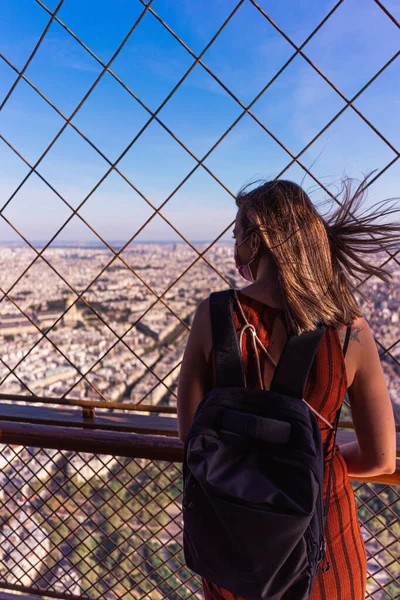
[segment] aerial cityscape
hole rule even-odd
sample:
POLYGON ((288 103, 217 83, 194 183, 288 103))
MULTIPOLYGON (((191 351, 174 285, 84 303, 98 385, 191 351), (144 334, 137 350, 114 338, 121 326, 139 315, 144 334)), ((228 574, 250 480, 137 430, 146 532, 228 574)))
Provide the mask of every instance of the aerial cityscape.
MULTIPOLYGON (((103 248, 84 247, 47 249, 43 255, 48 263, 39 258, 20 280, 20 275, 29 263, 31 252, 23 247, 0 246, 0 263, 3 267, 2 289, 12 289, 0 305, 0 334, 2 341, 2 360, 0 366, 0 393, 74 398, 174 406, 176 384, 188 330, 196 307, 211 291, 226 288, 229 283, 237 287, 244 285, 234 266, 232 243, 215 244, 205 255, 208 264, 185 243, 166 243, 130 244, 113 262, 111 252, 103 248), (82 294, 82 299, 77 300, 77 293, 82 294)), ((399 308, 400 288, 400 266, 392 259, 389 269, 392 275, 392 289, 379 279, 370 277, 361 287, 368 301, 358 297, 363 311, 375 335, 397 422, 400 422, 400 386, 399 369, 400 345, 395 345, 400 336, 399 308)), ((376 265, 385 261, 385 256, 375 256, 376 265)), ((208 245, 198 246, 199 252, 205 251, 208 245)))
MULTIPOLYGON (((27 393, 27 388, 37 395, 131 402, 137 402, 143 399, 152 404, 173 404, 175 397, 173 393, 190 322, 197 304, 212 291, 227 285, 214 269, 200 259, 174 284, 176 280, 199 256, 185 244, 164 244, 133 245, 122 253, 123 260, 132 268, 133 272, 118 258, 99 276, 100 271, 111 260, 109 251, 90 248, 59 248, 45 252, 46 258, 80 294, 94 280, 89 290, 82 295, 83 299, 75 303, 76 295, 43 260, 37 261, 11 291, 10 296, 23 311, 26 316, 7 298, 2 301, 0 332, 3 342, 0 392, 14 394, 27 393), (84 374, 90 369, 87 379, 90 384, 82 380, 75 366, 84 374), (10 375, 6 365, 15 368, 15 375, 10 375), (48 342, 39 331, 47 332, 48 342), (27 352, 39 340, 33 351, 27 352)), ((230 282, 237 282, 238 277, 232 261, 232 244, 221 244, 210 250, 206 257, 230 282)), ((8 265, 6 286, 12 285, 12 278, 22 272, 28 255, 22 248, 0 247, 1 262, 8 265)))

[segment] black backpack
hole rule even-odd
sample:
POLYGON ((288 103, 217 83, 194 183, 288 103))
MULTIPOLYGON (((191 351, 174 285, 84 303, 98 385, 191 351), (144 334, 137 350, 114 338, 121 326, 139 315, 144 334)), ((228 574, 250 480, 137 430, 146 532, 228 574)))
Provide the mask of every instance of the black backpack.
MULTIPOLYGON (((327 328, 322 324, 314 331, 290 336, 279 360, 269 391, 246 388, 240 350, 233 318, 233 294, 231 290, 210 294, 212 337, 216 371, 216 385, 199 404, 185 443, 183 469, 183 490, 184 553, 187 566, 213 583, 249 600, 305 600, 309 598, 318 569, 330 570, 326 563, 324 529, 328 512, 332 462, 331 458, 326 506, 324 510, 323 498, 324 455, 320 430, 317 419, 302 398, 307 379, 319 344, 327 328)), ((333 432, 335 438, 341 409, 336 414, 333 432)), ((344 348, 345 353, 350 333, 348 326, 344 348)))

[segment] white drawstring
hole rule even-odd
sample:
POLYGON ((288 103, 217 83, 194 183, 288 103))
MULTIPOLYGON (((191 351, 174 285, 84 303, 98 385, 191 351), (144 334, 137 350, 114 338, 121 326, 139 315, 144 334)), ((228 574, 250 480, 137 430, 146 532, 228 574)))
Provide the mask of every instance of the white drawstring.
POLYGON ((305 402, 310 409, 315 414, 322 420, 333 430, 334 428, 332 424, 331 424, 317 411, 303 398, 302 400, 305 402))
MULTIPOLYGON (((245 331, 248 329, 252 332, 252 339, 253 347, 255 352, 257 364, 257 368, 261 389, 264 390, 263 380, 262 378, 260 362, 256 344, 257 336, 255 328, 252 324, 246 323, 242 328, 240 332, 239 342, 241 354, 242 357, 242 342, 245 331)), ((245 387, 247 387, 246 377, 243 371, 245 383, 245 387)))
MULTIPOLYGON (((261 389, 265 391, 265 389, 261 372, 261 368, 259 354, 257 350, 257 343, 271 361, 276 368, 277 363, 271 356, 258 337, 254 325, 249 323, 245 315, 238 297, 236 288, 234 292, 237 303, 242 317, 246 324, 241 328, 239 338, 239 345, 241 353, 241 359, 242 357, 242 346, 244 334, 247 330, 250 330, 252 334, 252 342, 256 358, 258 375, 261 389)), ((333 426, 303 398, 302 399, 312 412, 328 425, 332 430, 333 426)), ((245 387, 247 387, 246 378, 244 374, 245 387)))

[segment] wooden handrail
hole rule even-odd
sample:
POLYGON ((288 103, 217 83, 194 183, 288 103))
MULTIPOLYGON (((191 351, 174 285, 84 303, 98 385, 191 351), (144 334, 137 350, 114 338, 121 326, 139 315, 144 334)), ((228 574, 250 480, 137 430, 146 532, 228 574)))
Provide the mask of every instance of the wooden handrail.
MULTIPOLYGON (((143 409, 141 413, 128 412, 117 410, 110 410, 104 407, 93 414, 88 418, 79 410, 75 408, 62 406, 58 407, 31 405, 24 405, 0 402, 0 420, 51 426, 67 426, 71 428, 77 428, 150 434, 177 437, 178 432, 176 415, 172 414, 168 416, 148 412, 143 409)), ((353 424, 347 421, 340 421, 338 433, 344 438, 341 443, 355 440, 353 424), (345 437, 351 432, 351 438, 345 437)), ((397 435, 397 455, 400 456, 400 431, 397 435)))
POLYGON ((174 414, 170 417, 153 414, 137 414, 108 410, 98 411, 90 418, 86 418, 81 411, 74 408, 24 405, 0 403, 0 420, 40 425, 57 426, 67 426, 71 429, 78 428, 126 432, 145 433, 162 435, 177 436, 177 419, 174 414))
MULTIPOLYGON (((112 431, 104 429, 82 428, 59 425, 49 425, 1 420, 0 425, 0 443, 81 452, 138 458, 146 458, 154 460, 164 460, 170 462, 183 462, 183 443, 176 437, 120 431, 112 431)), ((359 478, 351 477, 351 480, 392 485, 400 485, 400 460, 398 457, 396 471, 392 474, 385 474, 368 478, 359 478)), ((338 431, 337 436, 337 443, 342 444, 356 439, 354 432, 338 431)), ((147 419, 138 415, 136 419, 147 419)))
POLYGON ((101 409, 121 409, 125 411, 130 411, 134 412, 143 411, 152 412, 160 414, 176 414, 178 410, 174 406, 158 406, 141 403, 133 404, 132 402, 100 401, 91 399, 63 398, 44 396, 13 394, 6 394, 0 393, 0 401, 11 401, 16 405, 20 402, 34 404, 67 406, 100 408, 101 409))
POLYGON ((26 423, 21 423, 10 421, 0 421, 0 443, 6 444, 30 446, 62 450, 66 450, 135 458, 147 458, 155 460, 164 460, 172 462, 183 462, 183 444, 177 437, 116 431, 74 428, 61 426, 26 423))
MULTIPOLYGON (((18 402, 23 402, 23 407, 28 403, 31 405, 58 405, 62 411, 62 407, 74 407, 83 409, 88 407, 108 412, 118 410, 128 411, 134 413, 142 412, 153 413, 159 415, 168 414, 177 415, 177 408, 173 406, 156 406, 143 403, 133 404, 129 402, 103 401, 98 401, 91 399, 76 399, 60 398, 32 395, 10 394, 4 394, 0 393, 0 401, 12 402, 14 406, 21 406, 18 402)), ((338 427, 353 429, 354 426, 352 421, 345 421, 341 420, 338 427)), ((396 431, 400 434, 400 425, 396 425, 396 431)))

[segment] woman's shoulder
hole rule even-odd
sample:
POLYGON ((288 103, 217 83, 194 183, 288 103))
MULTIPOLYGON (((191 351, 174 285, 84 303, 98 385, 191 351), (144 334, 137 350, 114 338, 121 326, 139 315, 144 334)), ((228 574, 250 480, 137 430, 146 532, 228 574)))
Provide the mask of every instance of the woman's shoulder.
MULTIPOLYGON (((349 343, 352 342, 358 343, 360 345, 365 336, 369 337, 372 333, 368 323, 364 316, 356 316, 350 326, 350 334, 349 343)), ((342 345, 343 345, 345 338, 348 325, 338 322, 334 328, 337 332, 342 345)))
POLYGON ((198 304, 196 309, 194 313, 194 318, 195 318, 200 321, 209 320, 210 316, 210 296, 208 296, 208 297, 204 299, 198 304))
MULTIPOLYGON (((354 380, 356 373, 367 364, 374 361, 377 355, 377 351, 373 333, 368 323, 367 319, 363 316, 356 316, 350 326, 350 336, 345 358, 345 362, 349 388, 354 380)), ((337 333, 341 348, 343 348, 346 335, 347 325, 340 322, 335 328, 337 333)))
POLYGON ((212 345, 211 318, 210 320, 210 297, 207 297, 199 303, 194 313, 194 314, 191 326, 191 332, 195 334, 198 343, 206 359, 208 360, 211 351, 212 345))

